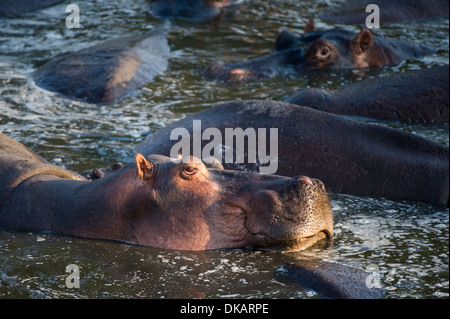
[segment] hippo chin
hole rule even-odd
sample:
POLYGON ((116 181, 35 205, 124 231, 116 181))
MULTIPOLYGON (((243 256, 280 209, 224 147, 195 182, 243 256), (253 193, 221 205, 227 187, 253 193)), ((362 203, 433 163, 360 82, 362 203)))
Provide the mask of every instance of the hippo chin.
POLYGON ((34 74, 34 79, 37 85, 47 90, 59 93, 69 98, 90 103, 107 103, 119 99, 131 91, 153 80, 155 76, 165 71, 168 65, 170 51, 167 40, 163 32, 156 30, 140 36, 123 37, 110 40, 64 56, 56 59, 39 68, 34 74))
POLYGON ((324 185, 320 181, 303 176, 295 178, 225 170, 218 164, 208 166, 193 157, 175 160, 159 155, 144 156, 137 154, 134 162, 103 178, 90 182, 67 170, 51 165, 22 145, 0 133, 0 227, 10 230, 25 231, 49 231, 59 234, 120 241, 159 248, 183 250, 196 250, 236 248, 279 250, 298 250, 307 248, 319 240, 331 235, 333 231, 332 214, 324 185))
POLYGON ((363 29, 358 33, 351 31, 337 28, 317 31, 311 19, 306 26, 304 35, 297 35, 285 30, 279 33, 274 44, 275 53, 261 58, 233 64, 225 64, 221 62, 214 62, 204 70, 205 77, 218 79, 227 82, 240 82, 257 79, 272 78, 279 74, 286 67, 294 67, 297 71, 317 69, 358 69, 395 64, 405 59, 411 59, 435 53, 434 49, 412 42, 400 40, 391 40, 373 36, 369 30, 363 29))

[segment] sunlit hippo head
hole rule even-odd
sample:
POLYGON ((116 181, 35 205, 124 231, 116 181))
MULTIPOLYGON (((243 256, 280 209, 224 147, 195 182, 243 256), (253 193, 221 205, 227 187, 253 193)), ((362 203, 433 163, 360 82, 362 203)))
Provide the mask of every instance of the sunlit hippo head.
POLYGON ((133 198, 138 202, 133 203, 139 210, 133 219, 133 235, 136 242, 144 245, 169 249, 194 250, 233 248, 288 250, 299 250, 307 248, 319 240, 331 235, 333 231, 332 215, 326 190, 322 182, 305 176, 294 178, 237 171, 224 170, 219 163, 206 164, 193 157, 175 161, 160 155, 152 155, 147 158, 138 153, 136 156, 135 177, 139 186, 133 198))

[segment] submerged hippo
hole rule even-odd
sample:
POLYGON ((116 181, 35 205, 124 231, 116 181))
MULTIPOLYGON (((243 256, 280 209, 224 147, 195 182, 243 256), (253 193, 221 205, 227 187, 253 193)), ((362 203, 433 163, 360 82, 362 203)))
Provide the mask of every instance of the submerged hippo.
POLYGON ((342 5, 322 11, 318 15, 323 19, 337 23, 354 24, 365 24, 367 18, 371 13, 366 11, 366 7, 370 4, 375 4, 379 6, 380 20, 380 24, 392 22, 406 21, 437 17, 448 16, 449 8, 449 0, 375 0, 348 0, 342 5))
POLYGON ((309 88, 302 90, 289 98, 286 102, 310 107, 331 113, 369 117, 382 120, 399 120, 409 122, 432 122, 443 123, 449 121, 449 65, 437 67, 370 79, 355 83, 351 85, 332 89, 309 88))
POLYGON ((449 148, 413 134, 379 125, 372 125, 313 109, 296 105, 270 101, 239 101, 222 104, 179 120, 149 136, 135 150, 145 155, 154 153, 169 155, 186 138, 200 142, 203 155, 214 156, 218 155, 207 146, 217 139, 222 143, 224 150, 221 161, 226 169, 243 169, 260 171, 262 167, 276 165, 276 175, 295 176, 301 174, 317 178, 324 182, 328 190, 333 192, 394 199, 404 199, 428 202, 447 205, 449 193, 449 148), (250 153, 247 141, 256 130, 258 139, 256 163, 247 156, 238 161, 235 155, 230 162, 225 157, 227 148, 242 153, 250 153), (227 143, 226 136, 231 133, 240 135, 239 142, 237 137, 227 143), (269 133, 270 128, 277 130, 277 135, 269 133), (267 147, 269 136, 271 146, 267 147), (263 141, 260 149, 259 138, 263 141), (263 129, 264 137, 259 132, 263 129), (178 133, 184 134, 181 139, 178 133))
POLYGON ((224 7, 235 5, 243 0, 153 0, 151 3, 151 7, 150 12, 155 16, 161 18, 177 18, 195 22, 205 21, 213 19, 220 15, 224 7))
POLYGON ((157 30, 140 36, 123 37, 110 40, 88 48, 58 58, 39 68, 34 74, 34 79, 37 85, 45 89, 62 94, 70 98, 91 103, 98 103, 111 102, 123 96, 132 90, 140 87, 153 80, 156 75, 166 71, 170 50, 166 37, 162 32, 157 30))
POLYGON ((2 0, 0 7, 0 18, 18 16, 25 13, 54 5, 55 4, 63 2, 65 0, 38 0, 40 1, 32 0, 2 0))
POLYGON ((426 46, 412 42, 400 40, 391 40, 373 36, 369 30, 363 29, 358 33, 351 31, 337 28, 317 31, 311 19, 306 26, 304 35, 297 35, 285 30, 279 33, 275 42, 275 53, 261 58, 233 64, 225 64, 221 62, 213 62, 204 72, 207 77, 219 79, 228 82, 238 82, 256 79, 272 78, 288 66, 294 66, 296 70, 327 69, 357 69, 394 64, 402 60, 416 58, 434 53, 435 50, 426 46))
POLYGON ((297 260, 281 267, 276 271, 276 275, 282 279, 285 277, 300 285, 315 291, 321 296, 326 298, 343 299, 379 299, 384 297, 381 285, 374 280, 374 274, 356 268, 329 262, 318 260, 297 260))
POLYGON ((72 172, 50 164, 21 144, 0 133, 0 228, 21 231, 50 231, 54 233, 81 237, 114 240, 159 248, 183 250, 198 250, 228 248, 252 248, 286 250, 297 250, 306 248, 333 233, 332 215, 324 185, 320 181, 304 176, 293 178, 244 172, 223 170, 219 164, 212 164, 208 167, 191 157, 188 161, 173 161, 161 155, 144 156, 137 154, 134 162, 103 178, 90 182, 72 172))

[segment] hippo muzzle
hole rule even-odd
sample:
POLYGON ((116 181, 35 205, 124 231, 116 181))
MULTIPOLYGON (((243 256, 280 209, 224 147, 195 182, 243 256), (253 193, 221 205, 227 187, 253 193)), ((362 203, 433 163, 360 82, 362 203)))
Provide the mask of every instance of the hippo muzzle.
MULTIPOLYGON (((232 197, 225 200, 209 222, 210 228, 221 234, 212 234, 211 239, 216 238, 229 243, 234 243, 236 247, 254 249, 292 251, 305 249, 314 244, 319 240, 332 235, 333 231, 333 225, 332 214, 324 184, 319 180, 303 176, 292 178, 278 176, 262 175, 261 180, 244 183, 244 187, 240 188, 232 197)), ((214 242, 210 240, 210 244, 218 244, 214 242)))
POLYGON ((321 181, 311 179, 305 176, 293 179, 280 186, 278 192, 271 190, 263 190, 256 192, 254 196, 249 203, 249 206, 253 208, 253 213, 249 212, 247 218, 246 226, 254 239, 260 246, 278 250, 298 250, 305 249, 319 240, 333 234, 333 225, 331 209, 329 205, 328 198, 324 185, 321 181))

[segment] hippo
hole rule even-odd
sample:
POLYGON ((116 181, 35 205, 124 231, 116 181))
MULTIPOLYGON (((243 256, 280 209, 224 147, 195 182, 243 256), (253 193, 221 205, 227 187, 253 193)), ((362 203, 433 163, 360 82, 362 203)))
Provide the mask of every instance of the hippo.
POLYGON ((366 7, 370 4, 375 4, 379 6, 380 20, 380 24, 404 21, 411 21, 428 18, 434 18, 448 16, 449 8, 449 0, 379 0, 375 1, 369 0, 349 0, 342 5, 321 11, 319 15, 322 19, 336 23, 353 24, 365 24, 368 16, 371 12, 366 12, 366 7))
POLYGON ((88 181, 74 172, 53 165, 18 142, 0 133, 0 227, 6 230, 39 232, 48 231, 57 234, 87 238, 111 240, 165 249, 188 250, 202 250, 236 248, 291 251, 304 249, 333 234, 332 214, 325 185, 320 181, 306 176, 290 177, 226 170, 218 163, 206 164, 193 158, 178 160, 155 154, 148 156, 136 154, 135 161, 100 179, 88 181))
POLYGON ((436 50, 427 46, 412 42, 400 40, 392 40, 374 36, 369 29, 362 29, 359 33, 339 28, 317 31, 311 19, 306 26, 304 35, 297 35, 285 30, 279 33, 275 41, 273 54, 252 60, 231 64, 225 64, 221 62, 215 62, 209 65, 204 72, 206 77, 217 79, 232 83, 252 80, 273 78, 288 66, 292 66, 298 71, 304 70, 337 69, 361 69, 394 64, 406 59, 411 59, 435 53, 436 50))
POLYGON ((150 10, 151 14, 159 18, 175 18, 187 20, 193 22, 201 22, 211 20, 219 16, 224 8, 235 5, 241 2, 243 0, 153 0, 151 3, 151 8, 150 10))
POLYGON ((2 0, 0 8, 0 18, 6 18, 10 17, 19 16, 25 13, 36 10, 51 6, 55 4, 63 2, 63 0, 38 0, 40 1, 32 0, 2 0))
POLYGON ((449 121, 449 65, 408 72, 370 79, 334 89, 327 89, 313 88, 303 89, 286 100, 289 103, 311 107, 319 110, 337 114, 369 117, 381 120, 395 120, 409 122, 438 123, 444 123, 449 121))
POLYGON ((298 260, 282 266, 276 270, 276 276, 282 280, 286 278, 302 286, 313 290, 321 296, 326 298, 341 299, 379 299, 384 298, 384 292, 380 284, 376 282, 377 278, 371 278, 375 275, 360 269, 326 261, 310 259, 298 260))
POLYGON ((110 103, 122 97, 132 90, 136 89, 153 80, 155 76, 167 70, 170 51, 166 37, 162 31, 156 30, 143 35, 120 37, 81 50, 58 58, 44 65, 35 71, 33 77, 37 85, 47 90, 59 93, 69 98, 95 104, 100 103, 110 103))
MULTIPOLYGON (((250 134, 242 137, 243 141, 230 143, 223 142, 223 138, 230 129, 233 133, 238 129, 248 133, 247 128, 262 129, 266 137, 266 146, 262 145, 256 161, 247 157, 242 161, 238 161, 235 156, 227 161, 223 152, 220 160, 225 168, 260 172, 261 168, 274 164, 262 157, 271 153, 276 165, 275 174, 294 177, 300 174, 316 178, 324 182, 329 192, 395 199, 412 200, 444 205, 448 204, 449 188, 449 151, 448 147, 411 133, 394 129, 379 125, 370 124, 302 106, 272 101, 249 100, 223 103, 177 121, 149 136, 134 148, 138 152, 147 155, 154 153, 169 156, 186 137, 190 139, 193 151, 194 133, 204 155, 216 156, 208 146, 221 135, 223 147, 236 150, 240 142, 240 153, 250 149, 245 146, 245 139, 250 139, 250 134), (268 151, 267 138, 269 128, 278 132, 272 135, 277 152, 268 151), (186 131, 181 140, 178 134, 173 133, 186 131)), ((262 135, 256 137, 264 141, 262 135)))

